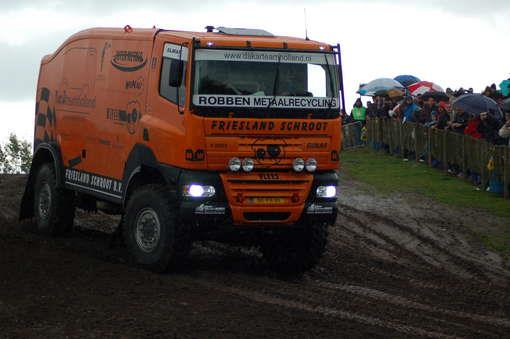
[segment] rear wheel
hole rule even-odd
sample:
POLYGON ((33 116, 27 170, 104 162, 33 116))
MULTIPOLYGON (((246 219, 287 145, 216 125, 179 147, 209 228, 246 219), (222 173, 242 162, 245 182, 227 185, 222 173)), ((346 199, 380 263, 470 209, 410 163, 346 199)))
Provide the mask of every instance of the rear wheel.
POLYGON ((123 235, 133 263, 144 268, 157 272, 164 272, 171 268, 182 264, 189 252, 191 245, 189 238, 184 236, 181 225, 178 220, 178 214, 176 203, 175 194, 167 187, 159 185, 147 185, 139 188, 129 198, 124 218, 123 235))
POLYGON ((323 256, 326 250, 328 231, 328 226, 325 222, 324 223, 310 224, 302 228, 289 230, 271 236, 263 242, 261 249, 264 257, 272 268, 278 272, 290 274, 297 274, 302 273, 316 266, 321 257, 323 256))
POLYGON ((36 222, 37 231, 44 234, 59 235, 64 233, 72 229, 75 214, 74 197, 74 192, 61 188, 57 188, 55 171, 51 164, 46 163, 41 166, 37 173, 34 188, 34 214, 36 222))

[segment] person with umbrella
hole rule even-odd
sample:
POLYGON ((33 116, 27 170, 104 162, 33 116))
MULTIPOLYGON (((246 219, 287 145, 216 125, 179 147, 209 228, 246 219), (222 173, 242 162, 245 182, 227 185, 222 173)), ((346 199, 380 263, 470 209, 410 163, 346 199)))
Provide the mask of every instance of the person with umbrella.
POLYGON ((453 121, 449 122, 447 128, 452 131, 459 134, 464 134, 465 129, 470 119, 470 114, 460 108, 456 108, 455 111, 453 121))
POLYGON ((403 109, 403 122, 414 122, 413 118, 415 113, 421 109, 415 102, 415 101, 412 96, 407 96, 404 100, 405 106, 403 109))
POLYGON ((500 126, 501 114, 501 110, 497 103, 492 99, 481 94, 465 94, 457 98, 453 103, 453 107, 456 109, 461 109, 471 114, 473 117, 466 128, 465 133, 475 137, 478 135, 491 142, 498 142, 497 131, 500 126))
POLYGON ((433 118, 432 120, 433 115, 437 113, 437 107, 435 99, 432 97, 428 97, 428 99, 423 103, 422 110, 416 111, 414 115, 414 122, 422 124, 427 125, 432 122, 433 118))
POLYGON ((477 130, 481 136, 481 138, 493 144, 500 144, 504 141, 499 138, 498 131, 501 125, 500 121, 494 117, 494 112, 482 112, 479 116, 479 123, 477 127, 477 130))

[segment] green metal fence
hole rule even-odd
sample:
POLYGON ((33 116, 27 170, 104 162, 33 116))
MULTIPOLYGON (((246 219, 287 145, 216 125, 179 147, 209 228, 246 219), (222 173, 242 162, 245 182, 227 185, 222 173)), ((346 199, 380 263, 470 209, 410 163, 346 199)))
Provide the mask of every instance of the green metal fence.
POLYGON ((490 144, 484 140, 475 139, 471 137, 449 131, 425 127, 420 124, 407 122, 403 123, 393 119, 370 119, 367 123, 367 143, 380 150, 382 144, 392 154, 404 157, 414 154, 416 160, 426 161, 431 166, 439 165, 445 171, 453 167, 464 173, 477 173, 480 177, 482 187, 486 187, 490 179, 503 183, 504 198, 510 198, 510 146, 497 146, 490 144))

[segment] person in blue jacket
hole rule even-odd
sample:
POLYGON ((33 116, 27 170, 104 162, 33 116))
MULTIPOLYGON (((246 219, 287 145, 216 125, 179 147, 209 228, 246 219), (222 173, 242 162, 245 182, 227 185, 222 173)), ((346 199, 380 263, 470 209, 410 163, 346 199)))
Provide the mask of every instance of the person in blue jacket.
POLYGON ((404 100, 404 106, 402 111, 403 113, 403 122, 414 122, 414 113, 419 110, 420 110, 420 108, 414 101, 412 96, 406 96, 404 100))

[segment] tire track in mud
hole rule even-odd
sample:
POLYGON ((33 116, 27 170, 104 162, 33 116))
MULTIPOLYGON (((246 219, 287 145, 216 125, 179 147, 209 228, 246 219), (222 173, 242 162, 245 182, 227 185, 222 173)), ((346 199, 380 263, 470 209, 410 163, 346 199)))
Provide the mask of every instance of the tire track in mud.
POLYGON ((226 287, 210 283, 209 281, 199 280, 195 280, 209 288, 215 289, 225 293, 231 294, 251 300, 255 302, 273 305, 300 311, 319 314, 328 317, 337 318, 347 320, 355 321, 362 324, 390 329, 403 334, 416 336, 417 335, 424 337, 435 338, 439 337, 444 338, 460 338, 440 332, 427 330, 413 326, 405 325, 389 321, 385 321, 378 318, 324 306, 317 306, 307 303, 275 296, 269 294, 251 290, 242 289, 234 287, 226 287))
MULTIPOLYGON (((371 212, 358 209, 345 204, 339 204, 340 209, 339 216, 351 221, 364 230, 373 233, 388 243, 427 264, 437 268, 449 270, 452 274, 459 275, 465 278, 476 278, 477 280, 487 282, 496 279, 503 281, 508 277, 508 272, 490 266, 483 263, 474 262, 468 258, 453 253, 444 248, 433 239, 427 237, 410 228, 403 225, 388 217, 371 212), (392 237, 388 234, 394 233, 396 229, 400 238, 392 237), (412 242, 415 246, 409 246, 412 242), (380 227, 379 231, 374 228, 380 227), (429 253, 425 252, 428 248, 429 253)), ((337 224, 341 223, 341 220, 337 220, 337 224)))
POLYGON ((357 285, 332 283, 307 279, 297 282, 289 282, 263 277, 247 277, 229 273, 219 276, 214 273, 201 271, 194 274, 194 280, 205 286, 242 297, 254 301, 322 315, 328 317, 355 321, 361 324, 381 327, 407 335, 416 335, 429 337, 466 336, 475 334, 481 337, 489 337, 500 336, 504 331, 501 327, 510 328, 510 320, 501 318, 451 310, 414 301, 404 297, 357 285))
POLYGON ((361 286, 337 284, 328 282, 315 282, 315 285, 325 288, 354 294, 382 301, 395 305, 428 312, 437 313, 480 322, 488 324, 510 328, 510 319, 496 318, 496 317, 482 315, 450 310, 417 302, 398 295, 394 295, 381 291, 361 286))
MULTIPOLYGON (((331 230, 327 255, 318 267, 301 278, 283 280, 265 268, 257 251, 215 243, 195 246, 191 268, 175 275, 184 277, 193 291, 207 288, 218 293, 211 293, 212 297, 231 296, 242 304, 258 303, 292 311, 294 315, 304 313, 307 317, 324 318, 333 329, 342 328, 337 323, 353 322, 353 328, 361 335, 371 326, 380 330, 381 335, 437 337, 504 337, 510 330, 509 308, 500 304, 510 303, 510 296, 503 287, 487 284, 494 279, 507 277, 507 272, 466 254, 463 248, 456 247, 448 248, 438 239, 433 227, 442 225, 443 220, 426 221, 424 225, 420 225, 420 220, 412 220, 417 224, 407 225, 401 219, 385 216, 384 211, 366 212, 345 204, 339 204, 340 212, 336 227, 331 230), (476 279, 466 282, 467 288, 461 285, 465 275, 476 279), (427 228, 423 235, 416 226, 427 228), (346 264, 342 259, 343 254, 349 257, 346 264), (469 295, 462 295, 466 289, 469 295)), ((109 235, 89 233, 88 228, 111 231, 116 224, 116 218, 100 214, 92 217, 82 213, 76 222, 77 230, 66 239, 49 240, 49 250, 56 248, 88 257, 97 258, 105 262, 123 263, 119 248, 107 248, 109 235)), ((19 242, 39 241, 46 238, 27 236, 14 228, 8 230, 20 236, 19 242)), ((1 215, 14 225, 17 211, 7 207, 1 215)), ((175 276, 161 277, 171 287, 175 276)))

